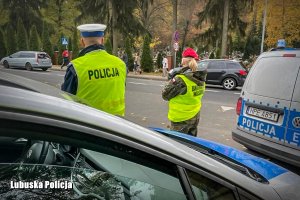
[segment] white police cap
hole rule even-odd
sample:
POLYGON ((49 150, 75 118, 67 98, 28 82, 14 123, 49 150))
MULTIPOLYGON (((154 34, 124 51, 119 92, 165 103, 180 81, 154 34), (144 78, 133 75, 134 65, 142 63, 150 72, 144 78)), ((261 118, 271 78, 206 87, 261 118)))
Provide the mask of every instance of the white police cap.
POLYGON ((81 32, 81 36, 84 37, 103 37, 104 35, 104 30, 106 29, 106 25, 102 24, 84 24, 77 27, 77 29, 81 32))

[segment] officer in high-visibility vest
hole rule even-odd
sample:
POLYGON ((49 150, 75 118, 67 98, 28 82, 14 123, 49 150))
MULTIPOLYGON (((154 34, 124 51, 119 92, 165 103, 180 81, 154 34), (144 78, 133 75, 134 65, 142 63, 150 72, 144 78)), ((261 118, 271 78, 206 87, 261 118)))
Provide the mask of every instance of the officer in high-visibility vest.
POLYGON ((84 48, 80 53, 78 58, 72 60, 68 66, 62 86, 62 90, 75 95, 83 99, 90 106, 95 108, 115 115, 124 116, 125 112, 125 91, 126 69, 126 65, 121 59, 106 52, 103 45, 104 41, 104 30, 106 29, 106 25, 100 24, 85 24, 77 27, 81 34, 81 43, 84 48))
POLYGON ((162 96, 164 100, 169 101, 169 107, 168 118, 171 122, 171 130, 179 131, 180 132, 195 136, 197 136, 197 126, 199 122, 200 116, 201 104, 202 106, 201 100, 204 94, 205 90, 205 82, 207 73, 206 69, 202 69, 197 65, 198 55, 192 48, 188 48, 183 51, 182 56, 181 68, 175 75, 169 82, 165 87, 162 92, 162 96))

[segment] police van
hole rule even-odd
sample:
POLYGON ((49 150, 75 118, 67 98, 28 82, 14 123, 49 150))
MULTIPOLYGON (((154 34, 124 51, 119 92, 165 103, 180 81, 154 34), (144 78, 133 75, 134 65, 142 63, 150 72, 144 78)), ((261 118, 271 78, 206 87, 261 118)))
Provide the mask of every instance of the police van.
POLYGON ((237 103, 236 111, 238 116, 237 126, 232 132, 233 139, 248 148, 262 153, 269 156, 300 167, 300 49, 287 48, 281 47, 262 54, 257 59, 249 73, 244 85, 237 103))

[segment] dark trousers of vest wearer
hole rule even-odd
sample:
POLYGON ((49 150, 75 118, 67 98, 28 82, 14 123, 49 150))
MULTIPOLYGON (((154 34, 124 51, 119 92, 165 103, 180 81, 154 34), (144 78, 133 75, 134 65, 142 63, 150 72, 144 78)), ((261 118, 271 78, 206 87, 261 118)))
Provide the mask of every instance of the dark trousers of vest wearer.
POLYGON ((189 134, 187 135, 197 136, 197 127, 199 123, 200 117, 200 110, 197 115, 190 119, 185 121, 179 122, 172 122, 171 120, 171 130, 177 131, 179 132, 189 134))

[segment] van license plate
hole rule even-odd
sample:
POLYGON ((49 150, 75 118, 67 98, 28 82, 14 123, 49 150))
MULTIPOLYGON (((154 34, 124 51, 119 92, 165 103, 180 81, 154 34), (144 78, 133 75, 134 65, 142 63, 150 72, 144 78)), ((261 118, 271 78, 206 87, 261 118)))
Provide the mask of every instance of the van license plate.
POLYGON ((261 118, 272 121, 277 122, 278 120, 279 114, 277 113, 272 112, 252 107, 248 107, 246 113, 249 115, 255 116, 261 118))

